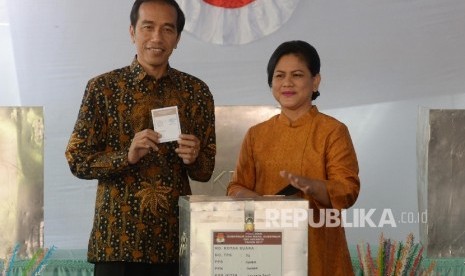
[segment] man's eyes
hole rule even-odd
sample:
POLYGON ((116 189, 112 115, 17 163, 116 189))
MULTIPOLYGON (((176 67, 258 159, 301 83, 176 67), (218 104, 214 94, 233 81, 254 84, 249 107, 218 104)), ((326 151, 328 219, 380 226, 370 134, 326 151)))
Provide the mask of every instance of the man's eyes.
MULTIPOLYGON (((166 26, 161 29, 164 33, 173 33, 175 32, 175 28, 174 28, 170 26, 166 26)), ((152 25, 144 25, 143 24, 142 29, 145 30, 151 31, 155 29, 156 28, 152 25)))
POLYGON ((175 31, 176 30, 172 27, 165 27, 164 26, 163 31, 169 33, 174 33, 175 31))

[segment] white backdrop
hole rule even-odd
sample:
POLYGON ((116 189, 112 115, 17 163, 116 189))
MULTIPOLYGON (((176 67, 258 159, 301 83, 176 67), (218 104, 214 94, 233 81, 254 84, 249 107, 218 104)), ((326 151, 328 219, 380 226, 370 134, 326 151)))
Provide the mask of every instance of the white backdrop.
MULTIPOLYGON (((274 105, 266 80, 266 64, 273 50, 283 41, 294 39, 306 40, 317 48, 322 60, 321 96, 315 103, 321 111, 334 116, 348 125, 359 157, 361 182, 361 194, 354 208, 377 209, 371 219, 378 224, 383 208, 391 208, 397 223, 396 227, 353 227, 347 229, 349 244, 355 244, 364 241, 376 243, 381 232, 387 237, 404 240, 409 231, 418 236, 418 223, 400 223, 403 215, 418 212, 417 197, 416 127, 418 108, 422 106, 434 108, 465 108, 465 0, 349 0, 345 1, 301 0, 290 19, 278 30, 258 40, 239 46, 214 44, 202 41, 192 34, 184 31, 178 48, 172 56, 171 65, 201 78, 209 84, 217 105, 274 105)), ((93 76, 130 63, 135 53, 129 37, 129 11, 132 4, 131 0, 40 0, 6 0, 6 5, 1 5, 0 19, 5 20, 0 26, 2 40, 0 44, 2 69, 8 71, 0 76, 0 106, 20 105, 45 106, 45 243, 47 247, 54 245, 62 249, 78 249, 86 247, 92 221, 95 193, 95 182, 80 180, 72 176, 64 157, 64 151, 76 117, 86 82, 93 76)))

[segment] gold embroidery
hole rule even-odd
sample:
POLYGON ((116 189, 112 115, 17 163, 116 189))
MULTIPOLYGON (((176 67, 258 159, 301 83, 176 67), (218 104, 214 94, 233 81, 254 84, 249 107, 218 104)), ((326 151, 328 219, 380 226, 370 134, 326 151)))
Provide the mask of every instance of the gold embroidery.
POLYGON ((145 182, 140 183, 145 187, 136 193, 136 197, 141 197, 141 205, 140 210, 141 214, 147 209, 156 216, 159 216, 158 206, 166 210, 169 210, 168 194, 172 192, 172 188, 160 185, 160 180, 155 185, 145 182))

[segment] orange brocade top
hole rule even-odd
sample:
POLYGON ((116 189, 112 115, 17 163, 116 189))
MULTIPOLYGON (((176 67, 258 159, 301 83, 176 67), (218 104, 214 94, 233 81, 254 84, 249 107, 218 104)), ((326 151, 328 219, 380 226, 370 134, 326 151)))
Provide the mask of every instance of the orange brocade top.
MULTIPOLYGON (((346 126, 334 118, 319 112, 316 106, 312 106, 311 110, 293 123, 282 113, 250 128, 245 137, 239 155, 235 173, 227 191, 228 195, 234 195, 244 187, 264 195, 272 195, 276 193, 288 184, 278 173, 282 170, 286 170, 294 174, 324 181, 332 204, 331 208, 340 210, 349 208, 354 204, 358 196, 360 185, 358 174, 358 164, 356 155, 349 132, 346 126)), ((343 227, 315 227, 309 226, 309 259, 308 266, 310 275, 352 275, 353 271, 345 234, 343 227)), ((319 209, 325 208, 312 198, 308 196, 304 196, 309 202, 310 206, 313 210, 313 217, 308 218, 316 223, 320 222, 319 209)))

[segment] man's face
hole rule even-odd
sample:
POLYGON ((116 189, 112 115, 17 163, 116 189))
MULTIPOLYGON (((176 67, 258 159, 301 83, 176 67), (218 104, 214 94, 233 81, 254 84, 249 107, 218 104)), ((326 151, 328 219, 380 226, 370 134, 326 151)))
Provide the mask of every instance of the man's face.
POLYGON ((137 52, 137 59, 144 69, 151 75, 159 78, 166 71, 168 60, 174 48, 176 48, 180 37, 176 28, 177 13, 174 7, 160 2, 144 2, 139 9, 139 17, 135 27, 131 26, 130 31, 131 37, 136 46, 137 52))

